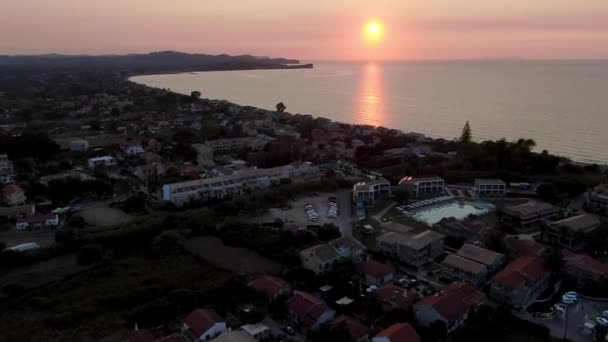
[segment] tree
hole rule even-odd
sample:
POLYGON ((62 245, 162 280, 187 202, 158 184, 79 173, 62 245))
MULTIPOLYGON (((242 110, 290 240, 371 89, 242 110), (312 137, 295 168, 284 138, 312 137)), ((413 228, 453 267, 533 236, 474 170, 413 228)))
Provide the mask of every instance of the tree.
POLYGON ((286 106, 282 103, 284 102, 280 102, 276 104, 276 110, 278 113, 282 113, 286 110, 286 106))
POLYGON ((394 191, 393 192, 393 198, 396 202, 400 203, 404 203, 408 201, 409 197, 409 195, 407 191, 403 189, 399 188, 398 188, 394 191))
POLYGON ((472 140, 472 132, 470 126, 469 121, 467 120, 464 127, 463 128, 460 139, 458 140, 462 143, 470 143, 472 140))
POLYGON ((432 340, 437 341, 445 341, 447 338, 448 332, 446 323, 443 321, 438 320, 431 323, 429 328, 431 336, 432 336, 432 340))
POLYGON ((537 195, 542 199, 545 201, 552 201, 557 197, 558 191, 555 185, 551 183, 543 183, 537 187, 537 195))
POLYGON ((199 100, 202 95, 200 91, 192 91, 190 95, 193 100, 199 100))
POLYGON ((180 250, 181 246, 181 236, 177 232, 173 231, 166 231, 161 233, 154 239, 153 244, 153 250, 155 255, 159 256, 163 256, 175 254, 180 250))

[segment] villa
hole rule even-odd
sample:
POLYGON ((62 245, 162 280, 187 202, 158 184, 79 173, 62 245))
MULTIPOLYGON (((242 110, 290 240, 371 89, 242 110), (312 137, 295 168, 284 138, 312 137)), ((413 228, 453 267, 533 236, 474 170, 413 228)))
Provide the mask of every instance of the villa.
POLYGON ((602 184, 597 186, 588 194, 586 203, 585 204, 588 210, 604 215, 608 215, 608 184, 602 184))
POLYGON ((543 258, 525 256, 517 259, 509 264, 501 271, 492 278, 490 289, 490 297, 496 302, 508 305, 516 309, 525 308, 534 302, 550 285, 549 281, 550 273, 546 267, 543 258))
POLYGON ((441 276, 452 281, 467 281, 475 286, 479 286, 484 283, 487 273, 487 267, 482 264, 455 254, 449 254, 442 263, 443 268, 441 272, 441 276))
POLYGON ((101 167, 111 167, 116 165, 116 159, 111 156, 103 156, 101 157, 97 157, 88 159, 88 165, 89 169, 94 170, 101 167))

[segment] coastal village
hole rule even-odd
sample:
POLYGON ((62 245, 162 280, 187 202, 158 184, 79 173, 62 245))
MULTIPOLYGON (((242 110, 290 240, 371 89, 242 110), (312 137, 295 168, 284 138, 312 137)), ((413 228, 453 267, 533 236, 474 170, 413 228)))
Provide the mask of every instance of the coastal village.
POLYGON ((474 142, 474 121, 448 140, 382 127, 341 123, 311 115, 289 113, 289 103, 278 103, 274 111, 209 99, 199 91, 182 95, 129 82, 121 74, 90 79, 77 74, 31 76, 37 96, 23 89, 0 93, 0 299, 3 335, 9 340, 23 339, 38 330, 40 340, 163 341, 311 341, 394 342, 490 340, 502 335, 505 341, 608 341, 608 167, 581 164, 543 152, 535 153, 533 140, 474 142))

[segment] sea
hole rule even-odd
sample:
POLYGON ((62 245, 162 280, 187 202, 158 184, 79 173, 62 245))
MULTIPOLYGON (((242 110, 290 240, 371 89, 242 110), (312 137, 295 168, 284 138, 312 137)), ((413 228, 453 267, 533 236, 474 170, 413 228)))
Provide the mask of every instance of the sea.
POLYGON ((531 138, 537 142, 536 152, 543 150, 581 162, 608 164, 608 61, 454 61, 450 62, 352 62, 314 62, 314 69, 227 71, 136 76, 132 78, 134 82, 187 94, 194 90, 200 91, 205 98, 224 99, 235 103, 273 110, 278 102, 283 102, 291 113, 309 114, 347 123, 364 124, 398 129, 407 132, 419 132, 431 137, 453 139, 459 136, 466 121, 470 122, 474 138, 478 140, 531 138))

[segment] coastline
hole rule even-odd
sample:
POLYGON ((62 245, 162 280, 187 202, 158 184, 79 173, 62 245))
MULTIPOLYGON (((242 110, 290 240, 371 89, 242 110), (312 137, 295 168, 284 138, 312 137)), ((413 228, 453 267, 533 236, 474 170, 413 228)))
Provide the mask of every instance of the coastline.
MULTIPOLYGON (((297 69, 313 68, 314 64, 297 64, 299 65, 277 67, 276 65, 271 67, 253 67, 233 68, 227 69, 214 67, 201 70, 184 70, 148 73, 135 73, 127 75, 125 79, 130 82, 146 87, 158 89, 163 89, 163 88, 154 87, 143 83, 139 83, 132 80, 133 77, 178 74, 194 74, 206 72, 221 71, 234 71, 257 70, 274 70, 297 69)), ((586 166, 597 165, 601 167, 608 167, 608 161, 584 160, 577 160, 559 153, 548 151, 551 155, 558 157, 563 160, 582 167, 586 166)), ((372 126, 375 127, 381 127, 400 132, 404 134, 412 133, 421 134, 427 138, 433 140, 452 140, 458 137, 449 138, 419 131, 403 131, 400 129, 381 126, 372 126)), ((322 119, 341 124, 349 125, 355 127, 365 127, 370 125, 339 121, 323 116, 312 114, 287 113, 293 115, 309 115, 316 119, 322 119)), ((205 98, 206 100, 217 101, 223 101, 239 107, 250 107, 258 110, 271 111, 273 109, 266 109, 253 105, 236 103, 226 99, 219 99, 205 98)), ((477 139, 473 138, 475 142, 480 143, 488 141, 497 141, 502 138, 489 138, 477 139)), ((169 92, 182 95, 189 95, 186 93, 181 93, 176 90, 164 90, 169 92)), ((534 153, 540 154, 540 151, 534 151, 534 153)))

